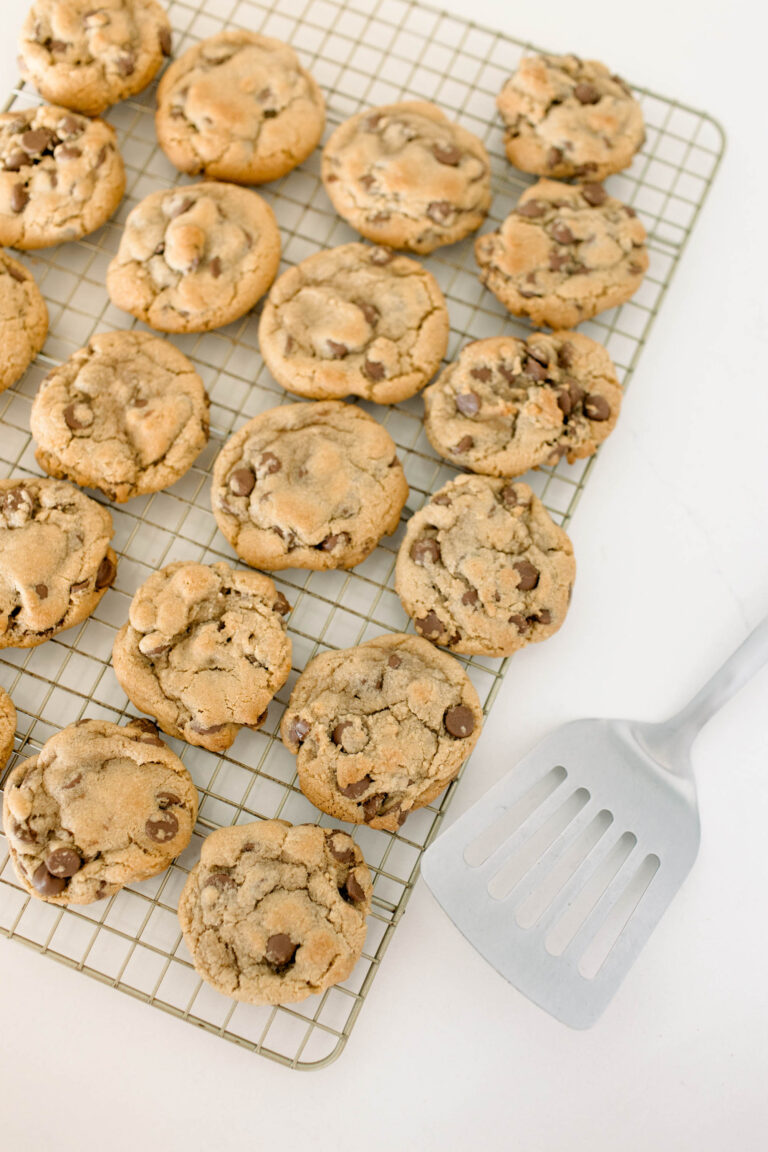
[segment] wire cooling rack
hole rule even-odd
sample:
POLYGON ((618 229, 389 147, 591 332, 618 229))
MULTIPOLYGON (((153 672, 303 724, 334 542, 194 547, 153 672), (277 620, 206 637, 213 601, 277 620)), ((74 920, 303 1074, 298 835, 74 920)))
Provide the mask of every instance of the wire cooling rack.
MULTIPOLYGON (((201 793, 200 818, 191 846, 167 872, 92 905, 63 910, 28 897, 19 886, 0 838, 0 931, 78 970, 219 1036, 294 1068, 317 1068, 338 1056, 350 1033, 416 879, 421 853, 436 832, 455 785, 436 804, 412 814, 396 836, 362 827, 353 830, 374 875, 374 900, 364 955, 347 982, 291 1007, 259 1007, 230 1001, 197 978, 175 918, 178 896, 208 830, 270 816, 337 826, 316 810, 298 790, 293 759, 278 739, 279 719, 299 670, 321 649, 351 646, 387 630, 403 630, 409 624, 391 584, 402 529, 352 572, 284 572, 276 581, 291 603, 294 669, 260 732, 241 732, 228 755, 220 756, 168 739, 184 761, 201 793)), ((485 141, 492 158, 494 200, 490 221, 495 227, 512 208, 528 179, 506 163, 494 99, 528 45, 409 0, 173 0, 168 7, 175 33, 175 53, 231 24, 290 41, 327 93, 330 128, 365 106, 410 98, 431 99, 485 141)), ((256 315, 222 329, 173 341, 196 363, 211 396, 213 436, 192 471, 167 491, 112 507, 120 563, 116 583, 87 622, 32 650, 0 652, 0 682, 14 698, 20 720, 12 763, 35 752, 56 730, 85 716, 121 722, 131 711, 110 666, 113 635, 127 618, 130 597, 152 571, 174 560, 236 560, 216 528, 209 506, 209 471, 224 438, 247 419, 281 402, 294 402, 267 374, 258 351, 256 315)), ((45 373, 100 331, 134 326, 105 296, 105 274, 130 208, 150 191, 182 181, 157 146, 153 122, 154 86, 113 110, 106 116, 118 131, 128 177, 126 198, 112 222, 82 241, 22 257, 46 295, 52 325, 44 351, 18 386, 0 395, 0 477, 38 473, 28 424, 31 401, 45 373)), ((723 132, 709 116, 636 88, 647 122, 647 141, 630 170, 608 180, 610 192, 634 206, 650 234, 651 269, 634 299, 581 327, 607 347, 626 386, 716 171, 724 148, 723 132)), ((284 242, 284 266, 357 237, 333 212, 319 178, 319 150, 300 169, 260 190, 275 209, 284 242)), ((452 325, 449 358, 469 339, 527 331, 479 283, 470 240, 431 255, 428 261, 448 300, 452 325)), ((369 407, 397 442, 411 490, 407 513, 454 473, 432 451, 423 433, 421 399, 417 397, 390 408, 369 407)), ((568 524, 593 463, 561 463, 526 477, 559 523, 568 524)), ((477 657, 463 660, 487 710, 495 698, 507 663, 477 657)), ((7 108, 38 102, 30 89, 16 88, 7 108)))

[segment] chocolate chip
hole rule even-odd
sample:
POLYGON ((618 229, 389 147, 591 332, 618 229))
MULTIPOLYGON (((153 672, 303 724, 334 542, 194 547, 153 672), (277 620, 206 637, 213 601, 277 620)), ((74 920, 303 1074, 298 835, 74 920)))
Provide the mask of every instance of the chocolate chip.
POLYGON ((631 274, 636 275, 640 274, 644 272, 643 266, 632 261, 629 265, 629 270, 631 274))
POLYGON ((587 394, 584 399, 584 412, 588 419, 597 422, 601 422, 607 420, 611 414, 611 409, 609 404, 605 398, 598 394, 587 394))
POLYGON ((178 818, 171 812, 164 811, 151 817, 145 823, 145 834, 153 841, 160 844, 165 844, 175 837, 179 828, 178 818))
POLYGON ((13 820, 10 829, 12 835, 22 843, 34 843, 37 839, 34 831, 25 825, 13 820))
POLYGON ((476 415, 480 407, 480 400, 478 396, 472 392, 458 394, 455 398, 455 405, 457 410, 464 416, 469 417, 476 415))
POLYGON ((368 173, 363 175, 359 178, 359 182, 366 190, 370 190, 370 189, 375 183, 375 178, 372 174, 368 173))
POLYGON ((383 266, 390 263, 395 257, 395 253, 392 250, 382 246, 378 246, 370 250, 369 255, 370 262, 378 266, 383 266))
POLYGON ((64 159, 75 159, 82 156, 82 150, 78 147, 74 145, 63 144, 58 149, 56 153, 57 160, 64 159))
POLYGON ((546 379, 547 375, 547 370, 538 360, 533 358, 529 355, 523 368, 523 371, 526 376, 540 382, 546 379))
POLYGON ((395 669, 401 666, 402 660, 399 656, 395 654, 391 654, 388 659, 388 666, 395 669))
POLYGON ((444 627, 440 619, 434 611, 429 611, 424 617, 414 620, 415 627, 422 636, 430 640, 435 640, 444 632, 444 627))
POLYGON ((193 207, 195 202, 192 197, 187 196, 179 203, 172 207, 168 215, 169 219, 174 219, 187 212, 193 207))
POLYGON ((159 42, 162 54, 167 57, 171 55, 172 43, 171 31, 167 26, 160 29, 159 38, 159 42))
POLYGON ((363 371, 366 376, 375 383, 385 378, 386 374, 385 365, 379 362, 366 359, 363 365, 363 371))
POLYGON ((338 861, 342 863, 352 863, 355 859, 355 852, 353 844, 349 838, 344 833, 338 833, 331 836, 328 842, 329 849, 333 857, 338 861))
POLYGON ((227 723, 221 723, 208 726, 205 726, 198 723, 191 723, 190 728, 196 733, 202 735, 209 735, 216 734, 222 731, 227 727, 227 723))
POLYGON ((326 537, 318 546, 322 551, 332 551, 338 547, 342 547, 347 546, 350 542, 350 536, 346 533, 341 533, 337 534, 332 534, 326 537))
POLYGON ((301 744, 310 731, 310 723, 297 717, 290 726, 288 732, 288 739, 291 744, 301 744))
POLYGON ((546 213, 548 206, 545 201, 531 199, 517 205, 516 213, 521 216, 528 218, 537 218, 542 216, 546 213))
POLYGON ((363 120, 362 128, 364 131, 371 132, 375 131, 383 117, 383 113, 371 113, 363 120))
POLYGON ((457 454, 462 454, 470 450, 474 444, 474 439, 470 436, 464 436, 458 443, 451 448, 452 453, 457 454))
POLYGON ((4 162, 3 167, 8 171, 17 172, 25 165, 29 163, 29 157, 22 149, 15 149, 4 162))
POLYGON ((451 501, 450 497, 446 494, 439 493, 433 497, 432 502, 433 504, 441 506, 451 506, 451 501))
POLYGON ((518 497, 515 485, 510 483, 506 485, 500 490, 499 495, 500 500, 506 507, 511 509, 518 504, 518 497))
POLYGON ((78 773, 67 782, 67 783, 62 786, 64 790, 68 790, 74 787, 82 781, 82 773, 78 773))
POLYGON ((546 609, 542 609, 536 616, 532 617, 533 621, 546 625, 551 623, 552 616, 550 611, 546 609))
POLYGON ((588 183, 581 186, 581 194, 588 204, 596 207, 601 205, 607 200, 607 193, 601 184, 597 183, 588 183))
POLYGON ((343 343, 327 339, 327 345, 330 353, 334 359, 341 359, 347 356, 349 351, 348 347, 343 343))
POLYGON ((475 727, 475 719, 471 709, 463 705, 457 705, 447 710, 444 716, 444 724, 447 731, 456 738, 465 738, 473 732, 475 727))
POLYGON ((384 804, 388 798, 387 793, 377 793, 365 800, 362 805, 365 820, 369 821, 379 815, 384 804))
POLYGON ((551 228, 550 233, 555 240, 561 244, 571 244, 574 240, 574 236, 570 229, 563 222, 556 222, 551 228))
POLYGON ((291 610, 291 606, 289 602, 282 592, 278 591, 277 594, 277 598, 273 606, 273 611, 274 611, 281 615, 285 615, 289 614, 291 610))
POLYGON ((85 122, 72 115, 66 115, 58 122, 57 131, 59 136, 65 134, 70 137, 81 135, 85 128, 85 122))
POLYGON ((121 76, 127 77, 133 74, 135 70, 135 57, 131 54, 127 54, 118 58, 116 66, 118 71, 121 76))
POLYGON ((282 467, 282 462, 274 453, 267 451, 262 454, 259 460, 258 467, 263 470, 265 475, 269 475, 274 474, 280 471, 282 467))
POLYGON ((77 412, 77 406, 74 402, 64 407, 63 414, 65 422, 68 428, 72 430, 81 430, 87 427, 89 424, 78 419, 77 412))
POLYGON ((352 727, 352 721, 343 721, 335 726, 332 733, 331 738, 334 744, 338 746, 343 744, 342 743, 344 731, 348 728, 352 727))
POLYGON ((428 562, 437 563, 441 557, 441 553, 439 543, 434 538, 423 538, 414 542, 410 550, 410 556, 413 561, 420 566, 425 566, 428 562))
POLYGON ((66 51, 69 46, 69 43, 56 39, 51 39, 49 46, 52 53, 62 53, 66 51))
POLYGON ((353 874, 351 872, 347 879, 345 888, 346 897, 353 903, 361 903, 365 901, 365 895, 364 891, 353 874))
POLYGON ((462 157, 462 152, 455 146, 450 144, 444 145, 438 143, 433 146, 432 151, 435 158, 439 163, 448 166, 458 166, 462 157))
POLYGON ((10 203, 12 211, 19 214, 23 211, 30 199, 29 194, 25 187, 21 184, 17 184, 13 186, 11 194, 10 203))
POLYGON ((519 576, 518 588, 523 591, 535 589, 539 582, 540 573, 528 560, 522 560, 513 565, 519 576))
POLYGON ((374 305, 367 302, 358 303, 358 306, 362 312, 367 322, 371 327, 375 326, 380 318, 380 310, 374 305))
POLYGON ((557 395, 557 402, 558 406, 565 417, 570 416, 573 407, 570 392, 566 389, 561 389, 557 395))
POLYGON ((210 875, 205 882, 204 887, 213 887, 219 891, 235 888, 236 884, 235 880, 228 874, 221 872, 217 872, 210 875))
POLYGON ((116 574, 116 568, 114 563, 109 556, 105 556, 101 562, 97 572, 95 584, 96 590, 101 590, 109 586, 113 581, 116 574))
POLYGON ((564 155, 562 149, 553 146, 548 149, 546 157, 546 166, 551 169, 554 168, 561 163, 564 155))
POLYGON ((491 380, 493 374, 491 368, 487 366, 476 366, 471 369, 469 375, 482 382, 487 382, 491 380))
POLYGON ((558 352, 558 362, 561 367, 567 368, 572 366, 575 350, 573 344, 569 341, 565 341, 561 346, 558 352))
POLYGON ((527 633, 530 627, 528 620, 520 614, 514 614, 509 617, 508 622, 516 625, 518 631, 521 635, 527 633))
POLYGON ((101 167, 105 161, 108 154, 112 149, 112 145, 108 144, 104 144, 100 149, 98 154, 94 163, 94 167, 97 168, 101 167))
POLYGON ((449 201, 444 200, 430 202, 427 207, 427 216, 437 224, 442 226, 446 226, 452 217, 455 211, 455 206, 449 201))
POLYGON ((28 277, 26 273, 23 269, 12 264, 8 264, 5 268, 5 271, 17 282, 22 283, 26 281, 28 277))
POLYGON ((25 132, 21 138, 21 145, 24 150, 31 155, 39 155, 47 149, 55 137, 55 133, 51 130, 47 128, 41 128, 25 132))
POLYGON ((34 887, 43 897, 57 896, 66 888, 66 880, 61 877, 53 876, 48 870, 45 864, 41 863, 36 869, 31 878, 34 887))
POLYGON ((629 205, 624 205, 624 210, 626 214, 629 218, 636 218, 637 214, 633 207, 629 205))
POLYGON ((548 259, 549 270, 556 272, 560 271, 564 266, 568 264, 570 257, 568 253, 559 252, 554 248, 550 253, 548 259))
POLYGON ((167 808, 170 804, 181 805, 182 803, 180 797, 174 793, 166 791, 161 791, 156 794, 156 799, 160 808, 163 809, 167 808))
POLYGON ((256 478, 253 472, 250 468, 244 467, 235 470, 229 477, 228 485, 231 492, 237 496, 245 497, 251 493, 256 483, 256 478))
POLYGON ((144 717, 133 717, 126 727, 127 733, 133 738, 138 738, 140 742, 162 747, 163 743, 159 738, 157 726, 152 720, 144 717))
POLYGON ((477 603, 479 599, 478 592, 474 589, 468 589, 462 594, 461 601, 463 604, 471 606, 477 603))
POLYGON ((217 256, 210 261, 210 271, 213 278, 217 278, 221 275, 222 269, 222 263, 220 258, 217 256))
POLYGON ((574 94, 577 100, 583 105, 597 104, 600 99, 600 94, 596 88, 591 84, 584 82, 578 82, 574 88, 574 94))
POLYGON ((47 598, 49 593, 49 590, 47 585, 43 583, 35 585, 35 591, 40 600, 43 600, 47 598))
POLYGON ((366 775, 360 779, 351 783, 344 787, 339 787, 340 793, 344 796, 351 799, 357 799, 364 794, 373 782, 372 776, 366 775))
POLYGON ((82 866, 82 860, 78 852, 71 848, 63 847, 54 850, 45 858, 45 865, 50 873, 55 877, 68 878, 76 874, 82 866))
POLYGON ((284 967, 293 961, 298 945, 293 943, 289 936, 283 933, 278 933, 270 936, 267 941, 265 952, 265 958, 270 965, 277 967, 284 967))

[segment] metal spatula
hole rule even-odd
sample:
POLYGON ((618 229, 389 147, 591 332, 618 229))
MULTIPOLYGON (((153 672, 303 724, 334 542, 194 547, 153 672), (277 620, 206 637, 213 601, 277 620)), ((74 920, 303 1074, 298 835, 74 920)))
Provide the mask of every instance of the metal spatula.
POLYGON ((547 737, 427 849, 421 870, 432 892, 464 935, 505 978, 541 1007, 571 1027, 587 1028, 599 1018, 694 863, 699 846, 700 825, 689 749, 701 728, 768 660, 768 618, 761 623, 683 710, 662 725, 622 720, 585 720, 568 723, 547 737))

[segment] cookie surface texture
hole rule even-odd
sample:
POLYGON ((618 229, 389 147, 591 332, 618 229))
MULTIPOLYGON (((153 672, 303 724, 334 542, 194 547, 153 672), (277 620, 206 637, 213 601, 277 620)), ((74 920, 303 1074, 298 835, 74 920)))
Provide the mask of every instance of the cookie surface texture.
POLYGON ((284 744, 296 755, 301 790, 321 810, 340 819, 396 832, 410 812, 432 801, 456 775, 478 740, 482 725, 482 712, 476 691, 460 663, 417 636, 396 634, 377 638, 353 649, 324 652, 310 662, 295 685, 280 728, 284 744))
POLYGON ((182 172, 249 184, 275 180, 305 160, 319 143, 325 124, 324 96, 309 72, 302 68, 294 50, 279 40, 232 28, 193 46, 169 67, 159 84, 156 126, 159 143, 171 162, 182 172))
POLYGON ((461 475, 444 486, 410 520, 396 560, 396 589, 420 636, 458 653, 505 657, 528 643, 546 639, 559 629, 566 615, 575 574, 573 551, 569 537, 553 520, 528 485, 490 477, 461 475))
POLYGON ((113 649, 113 663, 117 679, 134 705, 155 718, 165 733, 217 752, 230 747, 241 726, 260 727, 271 699, 288 677, 291 665, 291 644, 285 632, 285 616, 291 608, 269 578, 253 571, 235 571, 223 562, 210 565, 178 561, 153 574, 137 591, 130 606, 129 622, 118 632, 113 649))
POLYGON ((10 773, 4 790, 3 823, 15 871, 26 892, 56 905, 85 904, 110 896, 129 883, 147 878, 165 869, 188 844, 197 816, 197 791, 181 760, 159 739, 153 725, 142 722, 121 727, 106 721, 84 720, 66 728, 48 740, 37 755, 17 765, 10 773))
POLYGON ((37 444, 36 459, 49 475, 99 489, 110 499, 119 502, 166 488, 183 476, 208 442, 209 402, 200 377, 186 357, 170 343, 146 333, 135 331, 99 334, 44 379, 33 403, 29 423, 37 444))
POLYGON ((61 631, 79 623, 92 613, 115 578, 118 561, 109 544, 114 531, 109 511, 70 484, 55 480, 31 477, 0 481, 0 648, 36 646, 61 631))
POLYGON ((0 393, 18 381, 44 344, 48 329, 48 314, 45 302, 30 272, 17 261, 0 250, 0 345, 3 354, 0 366, 0 393))
POLYGON ((199 862, 192 870, 179 900, 179 921, 197 972, 225 996, 255 1004, 296 1003, 348 978, 362 951, 372 892, 371 876, 359 848, 347 833, 311 825, 292 826, 285 821, 270 820, 215 830, 204 841, 199 862))
POLYGON ((220 530, 246 564, 271 570, 287 568, 352 568, 372 552, 381 537, 395 531, 409 489, 391 437, 381 425, 357 407, 334 401, 286 405, 266 411, 243 426, 225 445, 215 463, 212 486, 212 508, 220 530))
POLYGON ((369 109, 340 124, 328 141, 323 151, 322 176, 328 194, 337 212, 364 236, 378 244, 425 254, 459 240, 480 227, 491 202, 489 155, 478 137, 451 121, 432 103, 412 101, 369 109))
POLYGON ((3 771, 12 752, 13 748, 16 726, 16 711, 10 696, 0 686, 0 774, 3 771))

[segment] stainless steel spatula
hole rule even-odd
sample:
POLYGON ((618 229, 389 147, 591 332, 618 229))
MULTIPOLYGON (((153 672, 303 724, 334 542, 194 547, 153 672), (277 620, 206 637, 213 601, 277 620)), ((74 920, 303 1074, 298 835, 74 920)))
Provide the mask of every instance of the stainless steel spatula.
POLYGON ((505 978, 544 1009, 573 1028, 587 1028, 599 1018, 694 863, 700 840, 700 825, 689 749, 701 728, 768 660, 768 618, 762 622, 682 711, 662 725, 622 720, 585 720, 568 723, 547 737, 427 849, 421 870, 432 892, 464 935, 505 978))

